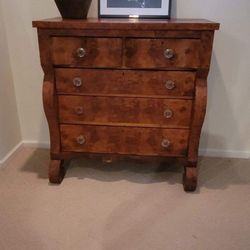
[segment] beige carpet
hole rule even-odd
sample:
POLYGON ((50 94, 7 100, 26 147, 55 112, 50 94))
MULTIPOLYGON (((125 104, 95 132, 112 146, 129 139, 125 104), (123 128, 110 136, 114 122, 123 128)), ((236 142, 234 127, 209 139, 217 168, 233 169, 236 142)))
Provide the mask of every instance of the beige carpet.
POLYGON ((250 161, 208 158, 202 158, 200 164, 200 174, 199 189, 194 194, 186 193, 182 189, 181 178, 182 168, 176 165, 163 167, 158 164, 137 164, 124 161, 107 165, 95 160, 75 160, 71 162, 65 179, 60 187, 48 184, 47 171, 49 150, 22 148, 5 168, 0 169, 0 250, 61 250, 65 249, 78 250, 182 250, 250 250, 250 161))

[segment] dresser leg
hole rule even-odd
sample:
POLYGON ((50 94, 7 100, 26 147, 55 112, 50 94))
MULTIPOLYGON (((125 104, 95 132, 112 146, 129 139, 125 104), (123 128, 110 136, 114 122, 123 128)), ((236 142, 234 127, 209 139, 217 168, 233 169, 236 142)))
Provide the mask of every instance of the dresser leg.
POLYGON ((50 161, 49 170, 49 179, 50 183, 56 184, 60 184, 62 181, 65 175, 65 169, 63 167, 63 161, 59 160, 52 160, 50 161))
POLYGON ((185 166, 184 174, 183 175, 183 182, 184 190, 188 192, 192 192, 196 190, 197 184, 198 174, 197 165, 195 164, 196 165, 191 167, 185 166))

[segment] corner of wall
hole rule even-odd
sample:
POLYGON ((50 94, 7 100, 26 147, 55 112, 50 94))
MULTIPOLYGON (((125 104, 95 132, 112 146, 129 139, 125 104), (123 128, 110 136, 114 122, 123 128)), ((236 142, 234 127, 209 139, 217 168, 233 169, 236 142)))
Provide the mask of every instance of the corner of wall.
POLYGON ((22 139, 18 109, 16 100, 16 96, 13 79, 13 74, 10 61, 9 49, 7 39, 5 22, 2 8, 2 4, 0 0, 0 48, 1 60, 5 62, 0 69, 0 91, 3 95, 1 96, 0 103, 0 121, 1 119, 0 128, 0 142, 1 140, 0 149, 0 165, 2 165, 13 153, 20 145, 22 139))

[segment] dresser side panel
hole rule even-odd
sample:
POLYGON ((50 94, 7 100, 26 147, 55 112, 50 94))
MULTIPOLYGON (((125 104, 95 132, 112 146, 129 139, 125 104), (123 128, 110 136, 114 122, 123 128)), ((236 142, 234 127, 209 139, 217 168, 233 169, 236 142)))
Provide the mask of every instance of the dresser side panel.
POLYGON ((207 102, 207 79, 210 67, 211 58, 213 45, 214 31, 203 31, 201 39, 200 54, 200 60, 201 64, 198 70, 196 75, 195 90, 195 98, 193 104, 192 118, 190 134, 189 143, 188 158, 188 162, 189 160, 191 166, 196 166, 198 158, 198 152, 201 133, 202 128, 206 112, 207 102))
POLYGON ((48 31, 46 30, 39 29, 38 32, 39 48, 40 52, 41 64, 44 72, 43 93, 43 105, 49 128, 50 136, 51 153, 56 153, 60 152, 61 143, 60 142, 59 120, 58 119, 58 106, 56 93, 54 69, 52 64, 51 55, 51 39, 48 31))

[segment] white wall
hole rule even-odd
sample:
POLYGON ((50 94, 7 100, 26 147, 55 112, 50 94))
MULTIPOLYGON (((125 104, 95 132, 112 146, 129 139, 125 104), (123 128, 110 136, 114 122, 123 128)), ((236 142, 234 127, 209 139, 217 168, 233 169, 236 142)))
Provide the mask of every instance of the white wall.
MULTIPOLYGON (((204 149, 209 149, 209 152, 223 154, 227 151, 231 155, 248 157, 250 150, 250 69, 250 47, 249 43, 250 39, 249 25, 250 21, 250 0, 244 0, 239 1, 231 0, 188 0, 178 0, 173 2, 173 16, 180 18, 204 18, 213 20, 221 23, 221 30, 216 33, 214 50, 211 71, 209 78, 209 91, 208 110, 205 124, 202 135, 201 146, 204 149)), ((35 1, 33 0, 0 0, 3 4, 4 16, 6 26, 8 43, 17 100, 18 110, 20 117, 22 135, 24 141, 31 141, 48 142, 48 131, 46 121, 43 112, 41 99, 42 75, 39 60, 36 31, 31 26, 32 20, 50 17, 58 16, 59 14, 52 0, 35 1)), ((89 15, 93 17, 97 16, 97 0, 94 0, 89 15)))
POLYGON ((0 166, 4 158, 21 140, 21 134, 18 115, 16 105, 16 99, 15 95, 13 82, 12 75, 9 58, 8 48, 7 44, 3 17, 2 19, 1 4, 0 7, 0 54, 1 58, 0 73, 0 166))
POLYGON ((249 29, 250 19, 250 0, 244 0, 237 1, 231 0, 192 0, 188 1, 184 0, 178 0, 174 7, 177 17, 198 18, 207 18, 221 23, 221 27, 215 36, 214 50, 211 70, 209 78, 209 89, 208 108, 207 115, 201 141, 201 148, 226 151, 236 151, 235 153, 249 156, 250 148, 250 62, 250 33, 249 29))
POLYGON ((52 0, 41 1, 25 0, 20 1, 18 0, 2 0, 3 14, 5 21, 9 47, 10 58, 15 86, 18 110, 20 117, 21 129, 23 140, 34 141, 48 141, 48 135, 47 126, 42 106, 42 82, 43 78, 42 71, 40 67, 39 54, 37 40, 36 30, 32 28, 32 20, 38 18, 50 17, 58 14, 55 6, 52 0))

